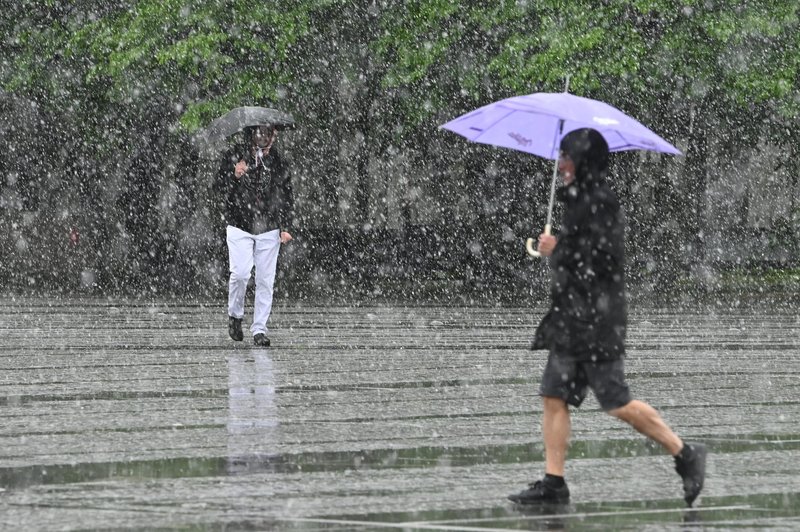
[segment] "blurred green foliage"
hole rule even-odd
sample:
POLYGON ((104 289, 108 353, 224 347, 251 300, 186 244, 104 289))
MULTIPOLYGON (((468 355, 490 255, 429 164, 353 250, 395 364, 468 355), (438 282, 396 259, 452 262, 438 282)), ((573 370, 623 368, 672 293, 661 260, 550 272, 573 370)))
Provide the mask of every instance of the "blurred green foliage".
POLYGON ((768 0, 707 2, 698 0, 607 1, 569 0, 455 2, 451 0, 420 0, 371 4, 338 0, 280 0, 267 2, 150 0, 105 2, 91 1, 61 2, 54 0, 45 3, 25 1, 10 3, 2 17, 4 59, 0 81, 7 90, 36 95, 61 107, 80 107, 87 99, 108 106, 161 92, 180 106, 182 124, 192 131, 233 105, 276 99, 281 88, 294 83, 300 99, 317 88, 302 78, 302 64, 319 53, 322 43, 342 37, 332 23, 321 33, 318 22, 363 17, 355 22, 364 52, 385 68, 380 82, 385 89, 402 87, 412 92, 405 119, 412 126, 439 107, 419 104, 418 98, 448 103, 448 95, 475 103, 484 103, 488 95, 509 95, 545 90, 560 90, 569 75, 571 91, 580 94, 622 94, 642 108, 653 107, 666 90, 674 100, 701 100, 710 90, 720 93, 720 99, 744 108, 767 103, 783 117, 796 118, 800 104, 800 28, 798 3, 768 0), (316 23, 313 39, 306 39, 316 23))

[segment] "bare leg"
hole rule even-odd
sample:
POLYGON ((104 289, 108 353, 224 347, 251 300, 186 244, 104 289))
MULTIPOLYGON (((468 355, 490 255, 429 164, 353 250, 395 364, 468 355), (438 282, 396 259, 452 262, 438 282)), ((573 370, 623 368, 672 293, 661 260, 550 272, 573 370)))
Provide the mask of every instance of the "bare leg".
POLYGON ((610 411, 609 414, 626 422, 639 432, 658 443, 673 456, 677 455, 683 446, 682 440, 669 428, 655 409, 648 404, 637 400, 633 400, 624 406, 610 411))
POLYGON ((544 403, 543 426, 543 436, 545 448, 545 455, 546 465, 545 472, 549 474, 564 477, 566 455, 571 427, 569 411, 566 403, 560 399, 546 396, 542 398, 544 403))

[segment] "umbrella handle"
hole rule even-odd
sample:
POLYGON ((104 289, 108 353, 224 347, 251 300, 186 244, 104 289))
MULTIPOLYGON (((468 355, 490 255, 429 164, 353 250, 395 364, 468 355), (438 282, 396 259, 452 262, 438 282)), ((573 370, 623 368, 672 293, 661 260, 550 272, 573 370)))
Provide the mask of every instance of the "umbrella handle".
MULTIPOLYGON (((529 255, 537 258, 542 257, 542 254, 535 249, 534 245, 536 241, 532 238, 528 238, 526 241, 526 249, 529 255)), ((546 224, 544 230, 544 234, 549 235, 551 234, 551 224, 546 224)))

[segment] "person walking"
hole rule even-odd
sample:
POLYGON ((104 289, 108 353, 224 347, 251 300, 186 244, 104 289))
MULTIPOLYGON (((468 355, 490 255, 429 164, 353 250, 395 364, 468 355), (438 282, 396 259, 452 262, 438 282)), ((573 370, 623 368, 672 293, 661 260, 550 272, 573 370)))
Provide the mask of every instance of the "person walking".
POLYGON ((279 132, 271 125, 245 128, 245 143, 229 150, 222 157, 214 187, 215 191, 224 198, 224 217, 227 224, 226 233, 230 270, 228 300, 228 332, 233 341, 243 341, 242 325, 247 286, 252 270, 255 265, 255 297, 253 322, 250 329, 256 346, 266 347, 270 345, 267 323, 271 313, 275 277, 280 246, 292 240, 293 196, 290 178, 286 163, 274 145, 279 132))
POLYGON ((545 477, 508 498, 518 504, 559 503, 568 502, 570 495, 564 476, 567 451, 571 425, 569 406, 579 408, 590 388, 605 412, 627 423, 639 432, 659 444, 674 457, 676 470, 682 479, 685 503, 690 507, 703 488, 707 451, 703 444, 682 442, 650 404, 632 398, 624 373, 625 338, 627 322, 624 271, 624 224, 618 199, 606 182, 609 148, 599 131, 586 128, 570 132, 561 140, 558 170, 564 184, 558 191, 558 198, 565 206, 561 231, 558 237, 546 234, 539 235, 538 251, 552 259, 551 306, 536 331, 531 349, 550 349, 540 385, 543 407, 542 427, 545 452, 545 477))

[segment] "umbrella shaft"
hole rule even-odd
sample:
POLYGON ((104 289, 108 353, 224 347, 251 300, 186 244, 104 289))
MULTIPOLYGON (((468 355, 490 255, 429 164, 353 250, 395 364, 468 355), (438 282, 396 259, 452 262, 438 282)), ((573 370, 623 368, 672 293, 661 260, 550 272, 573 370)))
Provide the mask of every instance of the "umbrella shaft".
POLYGON ((557 158, 554 164, 553 173, 551 181, 551 186, 547 217, 547 225, 550 226, 552 221, 552 215, 555 195, 557 174, 558 170, 558 160, 557 158))
MULTIPOLYGON (((555 197, 556 183, 558 168, 559 152, 557 151, 553 168, 553 172, 551 182, 551 186, 547 218, 547 227, 551 227, 553 206, 555 197)), ((559 119, 553 142, 553 147, 555 148, 559 146, 560 136, 563 131, 564 119, 559 119)), ((567 90, 569 82, 569 77, 566 78, 565 91, 567 90)))

